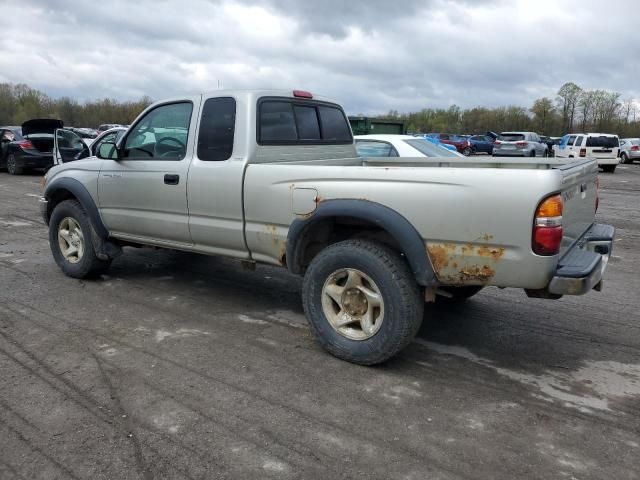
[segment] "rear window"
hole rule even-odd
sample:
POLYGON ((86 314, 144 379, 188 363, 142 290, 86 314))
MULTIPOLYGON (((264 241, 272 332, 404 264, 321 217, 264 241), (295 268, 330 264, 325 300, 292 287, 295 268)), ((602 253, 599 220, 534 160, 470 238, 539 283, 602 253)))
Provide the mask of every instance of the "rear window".
POLYGON ((315 107, 295 105, 294 109, 299 138, 302 140, 320 140, 320 128, 317 113, 315 107))
POLYGON ((415 138, 417 139, 412 139, 404 140, 406 143, 428 157, 458 157, 458 154, 454 151, 450 150, 446 148, 423 139, 415 138))
POLYGON ((599 136, 597 137, 593 136, 589 136, 587 139, 586 147, 607 148, 614 148, 619 147, 619 141, 617 137, 603 136, 599 136))
POLYGON ((334 106, 311 102, 303 102, 293 99, 262 99, 258 106, 258 143, 262 145, 329 144, 349 144, 353 142, 350 128, 346 117, 341 109, 334 106))
POLYGON ((322 125, 323 140, 333 142, 346 142, 350 143, 352 140, 351 134, 348 122, 340 108, 324 106, 319 106, 318 109, 322 125))
POLYGON ((631 143, 633 145, 640 145, 640 140, 631 140, 630 144, 631 143))
POLYGON ((521 134, 511 133, 504 133, 500 135, 499 135, 498 139, 502 141, 509 142, 514 142, 521 141, 525 140, 525 135, 521 134))

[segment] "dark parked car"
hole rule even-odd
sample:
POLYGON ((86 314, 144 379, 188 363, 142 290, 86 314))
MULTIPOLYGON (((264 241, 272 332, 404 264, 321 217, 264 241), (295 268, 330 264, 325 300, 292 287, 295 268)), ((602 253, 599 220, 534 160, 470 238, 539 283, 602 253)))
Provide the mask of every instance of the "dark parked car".
POLYGON ((462 155, 469 156, 473 151, 472 145, 468 138, 460 136, 451 134, 441 133, 431 133, 426 136, 438 139, 442 143, 454 146, 458 152, 464 154, 462 155))
POLYGON ((57 128, 62 128, 63 121, 55 119, 34 119, 23 123, 21 127, 0 127, 1 133, 0 168, 6 168, 10 174, 17 175, 30 168, 48 168, 53 165, 53 158, 52 153, 54 140, 53 135, 57 128))
POLYGON ((483 153, 492 154, 493 152, 494 142, 496 137, 493 137, 487 134, 488 135, 473 135, 468 138, 471 143, 472 147, 473 153, 483 153))

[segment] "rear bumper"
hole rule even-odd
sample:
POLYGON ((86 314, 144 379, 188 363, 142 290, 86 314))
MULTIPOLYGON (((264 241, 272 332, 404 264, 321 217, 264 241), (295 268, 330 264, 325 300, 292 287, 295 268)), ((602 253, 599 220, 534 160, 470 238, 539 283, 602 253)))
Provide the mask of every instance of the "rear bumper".
POLYGON ((596 158, 598 165, 617 165, 620 161, 621 160, 617 157, 612 157, 614 158, 596 158))
POLYGON ((19 166, 30 168, 47 168, 53 165, 53 157, 51 154, 39 155, 25 154, 20 155, 16 155, 16 159, 19 166))
POLYGON ((529 150, 514 149, 512 150, 503 150, 493 148, 493 156, 516 157, 522 156, 523 157, 529 156, 530 152, 529 150))
POLYGON ((560 295, 582 295, 593 289, 600 290, 602 286, 602 280, 612 252, 615 229, 611 225, 594 224, 585 234, 559 261, 557 269, 548 286, 548 290, 551 294, 560 295))

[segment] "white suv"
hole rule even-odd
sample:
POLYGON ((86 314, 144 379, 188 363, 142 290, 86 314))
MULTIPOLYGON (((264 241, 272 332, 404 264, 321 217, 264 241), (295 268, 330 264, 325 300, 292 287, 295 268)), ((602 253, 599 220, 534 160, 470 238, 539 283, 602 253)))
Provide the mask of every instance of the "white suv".
POLYGON ((606 172, 613 173, 619 161, 619 140, 618 136, 613 134, 593 133, 586 134, 569 134, 562 137, 559 145, 554 146, 555 157, 562 158, 572 158, 585 157, 597 159, 598 165, 606 172))

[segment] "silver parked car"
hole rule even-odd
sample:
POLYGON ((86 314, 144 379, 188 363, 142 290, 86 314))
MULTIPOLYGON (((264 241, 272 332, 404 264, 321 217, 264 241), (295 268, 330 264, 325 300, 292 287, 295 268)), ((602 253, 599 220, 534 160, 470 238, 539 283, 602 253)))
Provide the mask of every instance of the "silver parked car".
POLYGON ((507 156, 512 157, 516 156, 531 157, 544 157, 548 156, 548 148, 547 144, 542 142, 538 134, 534 132, 504 132, 499 135, 494 144, 493 156, 507 156))
POLYGON ((619 144, 620 151, 619 154, 621 163, 631 163, 635 160, 640 160, 640 138, 628 138, 624 139, 620 139, 619 144))

